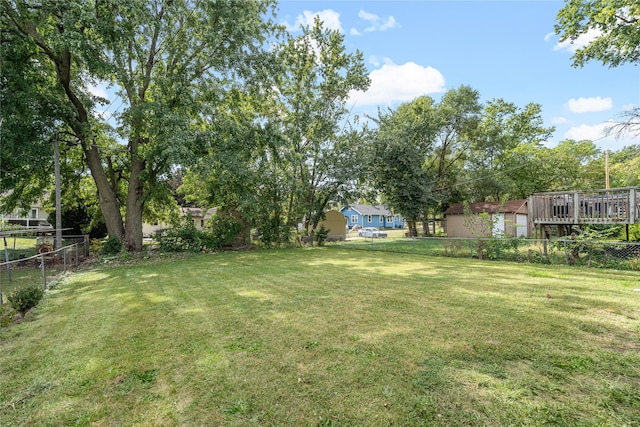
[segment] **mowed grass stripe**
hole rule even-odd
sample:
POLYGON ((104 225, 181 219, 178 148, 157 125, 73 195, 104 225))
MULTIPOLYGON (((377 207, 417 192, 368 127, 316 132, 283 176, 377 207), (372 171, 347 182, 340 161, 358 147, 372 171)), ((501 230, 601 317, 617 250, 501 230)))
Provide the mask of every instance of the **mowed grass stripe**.
POLYGON ((640 420, 639 294, 633 291, 640 274, 353 251, 334 248, 324 249, 264 251, 202 255, 148 264, 103 268, 75 274, 53 291, 30 321, 3 332, 0 359, 0 425, 501 425, 632 425, 640 420))

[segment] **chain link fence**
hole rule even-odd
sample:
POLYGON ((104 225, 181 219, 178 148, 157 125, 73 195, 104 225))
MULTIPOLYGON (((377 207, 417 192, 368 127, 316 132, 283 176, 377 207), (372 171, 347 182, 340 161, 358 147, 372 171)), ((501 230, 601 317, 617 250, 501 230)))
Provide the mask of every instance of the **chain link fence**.
POLYGON ((24 287, 35 286, 41 287, 45 290, 63 274, 76 267, 89 256, 89 241, 88 236, 64 236, 62 247, 54 249, 52 240, 47 237, 22 236, 18 237, 8 236, 0 240, 4 243, 0 265, 0 305, 6 303, 8 295, 24 287))
POLYGON ((601 268, 609 268, 640 271, 640 242, 614 242, 590 240, 561 239, 549 240, 538 240, 519 238, 419 238, 360 238, 347 240, 336 244, 346 248, 365 250, 452 257, 463 257, 488 260, 494 260, 561 265, 571 265, 601 268))

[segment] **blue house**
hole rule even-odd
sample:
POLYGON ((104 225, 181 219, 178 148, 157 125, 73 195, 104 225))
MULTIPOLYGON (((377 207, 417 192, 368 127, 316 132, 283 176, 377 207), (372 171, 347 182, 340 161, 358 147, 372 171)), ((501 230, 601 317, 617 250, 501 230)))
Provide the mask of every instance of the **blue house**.
POLYGON ((343 208, 339 211, 346 217, 348 229, 352 229, 356 225, 363 227, 394 228, 403 228, 405 224, 405 219, 400 215, 394 214, 387 208, 383 206, 373 206, 367 205, 356 204, 343 208))

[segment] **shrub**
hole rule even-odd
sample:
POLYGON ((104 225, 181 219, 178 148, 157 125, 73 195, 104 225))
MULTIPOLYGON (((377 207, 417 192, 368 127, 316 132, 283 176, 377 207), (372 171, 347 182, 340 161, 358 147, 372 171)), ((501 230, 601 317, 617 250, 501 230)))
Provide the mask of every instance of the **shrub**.
POLYGON ((30 286, 16 291, 9 295, 8 299, 14 309, 20 313, 22 317, 32 308, 38 305, 44 295, 43 289, 35 286, 30 286))
POLYGON ((266 247, 279 246, 291 242, 293 236, 292 233, 292 228, 282 221, 282 219, 278 216, 271 216, 264 219, 257 225, 257 237, 266 247))
POLYGON ((110 236, 104 243, 101 248, 99 252, 103 255, 110 256, 119 254, 123 248, 121 240, 115 236, 110 236))
POLYGON ((323 224, 319 229, 314 231, 315 237, 315 241, 317 242, 318 246, 323 246, 327 238, 330 231, 330 230, 325 228, 323 224))
POLYGON ((494 260, 513 258, 513 259, 517 258, 518 248, 526 243, 525 239, 509 238, 496 238, 492 239, 484 240, 482 244, 482 254, 483 258, 494 260))
POLYGON ((206 234, 195 227, 192 217, 189 215, 184 218, 174 227, 159 231, 153 238, 159 245, 161 250, 165 252, 182 252, 186 251, 193 252, 198 252, 203 250, 206 246, 206 234))
POLYGON ((5 327, 9 326, 13 322, 15 314, 15 312, 11 307, 11 306, 7 304, 3 304, 0 308, 0 327, 5 327))
POLYGON ((232 217, 216 215, 208 222, 208 234, 205 242, 207 247, 214 250, 220 249, 226 245, 233 244, 237 240, 242 228, 239 222, 232 217))

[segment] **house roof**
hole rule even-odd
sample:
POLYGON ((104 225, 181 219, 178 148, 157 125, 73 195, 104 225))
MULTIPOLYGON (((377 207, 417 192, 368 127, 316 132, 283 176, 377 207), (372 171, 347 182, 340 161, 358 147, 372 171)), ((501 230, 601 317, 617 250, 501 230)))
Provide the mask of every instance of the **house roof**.
MULTIPOLYGON (((512 200, 505 202, 478 202, 469 204, 469 207, 472 213, 476 214, 485 212, 488 213, 513 213, 526 214, 528 213, 527 206, 527 199, 520 199, 518 200, 512 200)), ((464 214, 464 203, 458 203, 451 206, 445 211, 445 215, 455 215, 464 214)))
POLYGON ((200 218, 208 220, 217 212, 217 208, 211 208, 206 211, 203 216, 203 209, 194 207, 181 207, 181 215, 184 216, 190 215, 194 218, 200 218))
MULTIPOLYGON (((388 216, 393 214, 389 209, 384 206, 380 205, 375 205, 375 206, 359 204, 355 204, 348 206, 353 210, 357 212, 362 215, 381 215, 388 216)), ((347 209, 349 207, 346 207, 341 210, 347 209)))

